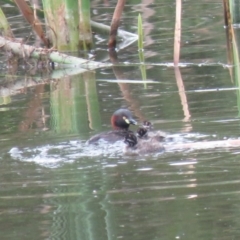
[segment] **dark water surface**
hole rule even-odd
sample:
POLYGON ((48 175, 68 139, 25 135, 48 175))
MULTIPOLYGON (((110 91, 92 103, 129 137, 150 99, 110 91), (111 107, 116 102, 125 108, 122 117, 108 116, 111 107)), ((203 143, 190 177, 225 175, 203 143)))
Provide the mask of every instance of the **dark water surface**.
MULTIPOLYGON (((228 67, 225 28, 224 30, 222 0, 205 1, 183 1, 181 64, 179 70, 186 90, 180 92, 176 80, 176 72, 172 66, 174 24, 175 20, 175 1, 128 1, 123 18, 122 29, 132 32, 136 31, 138 12, 142 13, 144 26, 145 40, 144 52, 147 83, 143 82, 136 42, 118 53, 118 59, 121 66, 113 68, 103 68, 70 77, 48 80, 48 73, 27 74, 22 68, 12 76, 7 69, 4 56, 0 58, 2 73, 0 78, 1 88, 0 120, 2 125, 0 131, 0 239, 103 239, 155 240, 162 239, 206 239, 227 240, 240 239, 240 156, 240 148, 224 148, 176 151, 166 152, 158 155, 140 156, 126 156, 122 154, 122 145, 104 146, 99 149, 85 145, 86 140, 96 133, 110 129, 110 116, 117 108, 124 107, 131 109, 137 120, 149 119, 153 122, 154 128, 177 134, 191 134, 193 141, 235 139, 239 137, 239 93, 234 82, 234 67, 228 67), (20 88, 10 93, 8 89, 30 83, 36 83, 40 79, 47 83, 20 88)), ((93 20, 109 25, 114 5, 114 1, 92 1, 93 11, 93 20)), ((107 36, 96 31, 96 61, 110 61, 106 47, 107 36)), ((17 36, 21 36, 22 31, 17 29, 24 25, 20 17, 16 17, 11 20, 17 36)), ((2 9, 11 16, 11 11, 6 7, 2 9)))

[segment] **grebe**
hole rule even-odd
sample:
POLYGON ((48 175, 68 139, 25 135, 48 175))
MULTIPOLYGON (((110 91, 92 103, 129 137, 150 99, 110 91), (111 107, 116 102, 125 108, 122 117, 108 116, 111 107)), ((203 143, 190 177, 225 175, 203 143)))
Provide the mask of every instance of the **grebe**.
MULTIPOLYGON (((163 151, 164 151, 164 147, 162 143, 162 142, 159 141, 159 137, 157 136, 149 138, 137 138, 137 137, 134 133, 128 132, 125 137, 124 142, 126 145, 124 149, 124 153, 127 155, 144 155, 154 153, 159 153, 163 151)), ((143 132, 147 129, 144 130, 144 128, 140 128, 142 133, 143 132)))
POLYGON ((111 123, 112 127, 114 130, 106 132, 101 133, 94 136, 90 138, 87 142, 89 144, 97 143, 101 140, 106 141, 110 143, 115 143, 115 142, 120 140, 124 140, 125 137, 127 133, 131 132, 131 131, 127 129, 129 128, 130 124, 137 125, 137 123, 133 118, 131 112, 127 109, 118 109, 118 110, 114 112, 111 118, 111 123))
POLYGON ((164 132, 160 130, 154 131, 153 130, 153 125, 148 121, 144 121, 142 127, 140 127, 137 131, 137 136, 140 138, 148 139, 152 138, 159 141, 165 141, 166 136, 167 138, 167 133, 164 132))

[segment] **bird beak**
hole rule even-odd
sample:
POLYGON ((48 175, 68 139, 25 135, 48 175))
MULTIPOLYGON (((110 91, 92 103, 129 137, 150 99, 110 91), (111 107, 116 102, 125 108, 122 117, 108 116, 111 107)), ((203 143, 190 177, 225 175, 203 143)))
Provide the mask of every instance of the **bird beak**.
POLYGON ((129 124, 136 125, 138 125, 136 121, 133 119, 129 119, 129 124))
POLYGON ((130 125, 130 124, 137 125, 137 122, 132 118, 128 119, 128 118, 124 116, 123 118, 126 123, 130 125))

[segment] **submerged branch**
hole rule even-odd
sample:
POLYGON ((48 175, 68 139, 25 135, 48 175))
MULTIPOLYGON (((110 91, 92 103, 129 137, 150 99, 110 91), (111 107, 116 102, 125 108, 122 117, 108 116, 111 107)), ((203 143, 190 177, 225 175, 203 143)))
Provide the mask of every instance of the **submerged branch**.
MULTIPOLYGON (((121 29, 118 29, 117 34, 117 36, 123 39, 124 40, 120 43, 119 44, 118 49, 122 49, 127 47, 133 43, 134 42, 138 40, 138 35, 121 29)), ((110 26, 104 24, 91 21, 91 26, 95 29, 99 31, 100 30, 106 33, 110 33, 110 26)))
POLYGON ((92 70, 101 67, 108 67, 112 65, 108 63, 102 63, 94 61, 79 58, 60 53, 56 51, 42 48, 38 48, 20 43, 21 42, 14 42, 6 39, 2 37, 0 37, 0 48, 1 48, 7 51, 11 51, 11 52, 20 56, 20 57, 27 58, 34 58, 43 61, 47 62, 45 63, 52 62, 57 63, 62 65, 65 67, 79 67, 92 70))

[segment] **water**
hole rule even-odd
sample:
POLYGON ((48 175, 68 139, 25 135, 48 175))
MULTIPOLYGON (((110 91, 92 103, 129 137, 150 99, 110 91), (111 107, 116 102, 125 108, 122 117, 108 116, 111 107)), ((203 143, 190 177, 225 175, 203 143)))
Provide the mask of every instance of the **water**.
MULTIPOLYGON (((18 90, 11 94, 1 95, 0 118, 2 125, 0 129, 0 225, 1 239, 154 239, 215 239, 226 240, 239 239, 240 234, 239 227, 240 222, 238 209, 239 197, 239 156, 240 148, 218 148, 177 151, 168 151, 160 154, 144 156, 126 156, 122 154, 123 143, 112 146, 103 145, 100 149, 85 145, 87 139, 97 133, 111 129, 109 118, 118 107, 128 107, 139 121, 147 119, 153 123, 156 130, 160 129, 176 136, 188 136, 191 142, 199 141, 235 139, 239 137, 239 120, 238 94, 234 82, 234 68, 228 68, 225 31, 223 27, 222 1, 200 2, 187 1, 183 3, 181 63, 180 71, 186 95, 179 91, 172 62, 175 6, 173 1, 152 2, 148 4, 129 1, 125 9, 124 20, 121 26, 125 31, 136 32, 138 12, 142 12, 144 25, 145 41, 144 57, 148 83, 143 83, 136 43, 118 51, 119 67, 111 68, 103 68, 73 76, 50 80, 49 73, 28 74, 22 67, 12 75, 7 71, 4 56, 1 57, 1 88, 6 90, 18 83, 18 90), (24 88, 19 84, 31 83, 32 87, 24 88), (45 81, 35 86, 37 81, 45 81)), ((93 19, 106 24, 110 22, 112 11, 114 5, 113 1, 103 3, 93 1, 93 19)), ((109 61, 108 52, 106 48, 107 36, 96 32, 96 61, 109 61)), ((24 25, 20 17, 16 17, 11 20, 17 36, 21 36, 22 32, 19 28, 24 25)))

